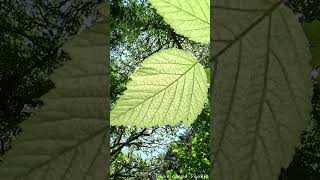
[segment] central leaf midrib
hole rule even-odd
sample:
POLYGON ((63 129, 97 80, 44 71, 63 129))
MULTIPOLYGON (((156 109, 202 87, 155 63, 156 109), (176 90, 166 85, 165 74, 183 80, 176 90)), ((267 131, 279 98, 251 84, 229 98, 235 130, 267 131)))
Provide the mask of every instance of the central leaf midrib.
POLYGON ((215 55, 211 58, 211 62, 215 59, 221 56, 224 52, 230 48, 237 42, 242 38, 248 34, 253 29, 262 22, 263 22, 263 20, 271 14, 282 4, 284 0, 281 0, 277 3, 276 3, 267 11, 255 21, 243 31, 237 36, 236 35, 235 39, 215 55))
POLYGON ((149 97, 143 101, 138 104, 127 110, 127 113, 118 115, 113 117, 113 118, 117 118, 122 116, 126 114, 130 111, 135 109, 136 108, 150 99, 153 98, 160 93, 168 88, 176 82, 181 78, 187 74, 185 73, 188 73, 193 67, 199 63, 200 62, 197 62, 194 64, 179 77, 175 80, 169 84, 169 85, 155 93, 155 94, 149 97))

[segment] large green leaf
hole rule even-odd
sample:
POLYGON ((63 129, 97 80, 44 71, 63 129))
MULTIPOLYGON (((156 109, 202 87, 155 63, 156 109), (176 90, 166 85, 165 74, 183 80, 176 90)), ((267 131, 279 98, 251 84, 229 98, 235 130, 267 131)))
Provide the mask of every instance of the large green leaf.
POLYGON ((72 59, 67 62, 53 73, 52 78, 55 84, 55 88, 41 98, 44 102, 44 106, 21 125, 24 132, 19 136, 12 149, 5 155, 4 160, 0 167, 0 180, 54 180, 58 179, 63 180, 106 180, 105 148, 106 136, 106 110, 107 88, 106 84, 107 72, 107 56, 106 51, 107 39, 106 35, 107 27, 105 21, 95 25, 91 30, 82 33, 65 46, 65 50, 69 53, 72 59))
POLYGON ((211 153, 213 157, 212 162, 211 177, 215 180, 277 180, 281 167, 287 167, 292 158, 296 144, 298 145, 300 133, 304 128, 309 117, 310 108, 311 84, 309 78, 310 70, 308 62, 311 58, 306 38, 296 16, 286 7, 282 3, 275 0, 246 0, 242 1, 236 0, 215 0, 213 7, 213 54, 212 71, 211 76, 213 87, 211 104, 213 108, 211 124, 213 137, 211 153))
POLYGON ((320 21, 316 20, 310 23, 304 23, 303 26, 305 32, 309 41, 310 45, 310 49, 313 57, 312 58, 311 65, 316 68, 317 67, 320 65, 320 21))
POLYGON ((189 38, 191 40, 201 43, 209 43, 210 33, 210 0, 150 0, 150 2, 157 11, 172 28, 179 34, 189 38))
POLYGON ((176 125, 182 120, 187 127, 193 122, 201 111, 207 99, 207 81, 206 74, 203 68, 195 58, 194 56, 187 52, 175 48, 160 51, 144 60, 141 69, 131 75, 132 80, 127 85, 127 89, 122 97, 117 102, 111 113, 111 125, 135 125, 139 127, 147 127, 159 125, 176 125))

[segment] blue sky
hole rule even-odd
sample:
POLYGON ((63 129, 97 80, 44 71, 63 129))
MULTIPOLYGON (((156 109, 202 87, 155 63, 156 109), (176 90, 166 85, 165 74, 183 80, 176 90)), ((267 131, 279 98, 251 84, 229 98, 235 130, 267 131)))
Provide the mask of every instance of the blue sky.
MULTIPOLYGON (((164 140, 162 141, 166 141, 167 146, 166 147, 156 148, 155 147, 155 151, 151 152, 146 152, 142 150, 138 150, 133 153, 138 156, 139 156, 143 159, 150 159, 153 157, 157 157, 162 154, 165 153, 168 147, 172 142, 180 140, 177 138, 185 133, 186 133, 187 129, 183 127, 180 127, 176 133, 174 138, 170 137, 169 136, 171 135, 163 136, 163 132, 162 134, 156 134, 156 132, 153 136, 153 138, 160 138, 164 140)), ((124 152, 128 153, 129 150, 128 147, 125 147, 124 150, 124 152)))

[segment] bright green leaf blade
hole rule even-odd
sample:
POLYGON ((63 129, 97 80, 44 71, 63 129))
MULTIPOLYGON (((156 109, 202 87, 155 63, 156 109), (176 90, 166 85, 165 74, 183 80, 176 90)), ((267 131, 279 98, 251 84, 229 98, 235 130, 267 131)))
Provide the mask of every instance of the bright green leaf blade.
POLYGON ((310 23, 304 23, 303 26, 304 30, 309 41, 311 47, 310 48, 312 55, 311 65, 314 67, 316 67, 320 66, 320 21, 316 20, 310 23))
POLYGON ((4 162, 0 164, 0 179, 3 180, 67 180, 105 180, 105 146, 106 138, 105 134, 106 130, 105 126, 106 122, 106 106, 107 92, 106 79, 107 75, 106 54, 106 49, 107 41, 106 37, 107 25, 103 22, 96 25, 88 31, 83 32, 66 45, 65 49, 70 55, 72 59, 64 64, 64 66, 58 69, 53 73, 52 78, 55 84, 55 88, 41 98, 45 105, 29 119, 22 123, 22 128, 24 132, 19 136, 13 147, 4 158, 4 162))
POLYGON ((218 68, 211 75, 213 86, 211 107, 213 107, 212 118, 213 147, 211 152, 213 156, 211 174, 213 180, 277 180, 281 167, 287 167, 292 158, 295 148, 298 144, 300 135, 307 122, 311 108, 310 99, 311 95, 310 68, 308 62, 311 57, 308 48, 308 44, 301 27, 296 16, 284 6, 281 2, 264 0, 247 0, 243 1, 233 0, 216 0, 213 8, 213 16, 214 28, 213 37, 214 61, 211 65, 212 69, 218 68))
POLYGON ((207 102, 207 81, 206 74, 203 68, 198 62, 192 54, 175 48, 161 51, 147 58, 142 64, 141 69, 131 75, 132 80, 127 85, 127 89, 122 97, 117 102, 111 113, 111 125, 135 125, 139 127, 146 127, 168 125, 176 125, 182 120, 187 127, 195 120, 202 110, 205 102, 207 102))
POLYGON ((177 33, 184 36, 189 38, 189 39, 200 43, 204 43, 209 44, 210 32, 210 0, 150 0, 150 2, 157 11, 164 19, 175 31, 177 33))

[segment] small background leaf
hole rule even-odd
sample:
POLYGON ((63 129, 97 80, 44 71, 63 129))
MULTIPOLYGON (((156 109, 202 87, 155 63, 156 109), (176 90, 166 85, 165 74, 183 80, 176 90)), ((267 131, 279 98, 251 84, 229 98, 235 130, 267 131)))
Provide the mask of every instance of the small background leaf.
POLYGON ((310 48, 312 55, 311 65, 315 68, 319 66, 320 64, 320 21, 316 20, 312 21, 314 22, 308 23, 304 23, 303 26, 304 30, 309 41, 311 47, 310 48))
POLYGON ((215 180, 277 180, 281 167, 287 167, 292 158, 295 148, 299 141, 300 134, 307 122, 311 108, 310 100, 311 94, 310 67, 308 63, 311 58, 306 38, 296 16, 286 7, 281 2, 264 0, 247 0, 243 1, 233 0, 216 0, 213 6, 213 30, 212 41, 213 57, 211 78, 214 79, 211 105, 213 109, 211 122, 213 139, 211 151, 212 159, 211 178, 215 180))
POLYGON ((146 127, 168 125, 176 125, 182 120, 187 127, 194 121, 201 112, 204 105, 207 100, 207 81, 206 74, 203 68, 195 58, 194 56, 187 52, 174 48, 160 51, 144 60, 141 69, 131 75, 132 80, 127 85, 127 89, 117 102, 111 113, 111 125, 135 125, 139 127, 146 127))
POLYGON ((210 83, 210 68, 205 68, 205 73, 206 71, 208 83, 210 83))
POLYGON ((210 32, 210 0, 150 0, 151 4, 170 26, 179 34, 189 38, 189 39, 200 43, 204 43, 209 44, 210 32))
POLYGON ((64 64, 64 66, 58 69, 53 73, 52 78, 55 84, 55 88, 41 98, 45 105, 29 119, 22 123, 23 134, 19 136, 13 147, 4 158, 4 162, 0 164, 0 180, 25 180, 29 179, 36 180, 106 180, 105 148, 106 136, 106 110, 107 88, 106 84, 107 72, 107 59, 106 48, 107 42, 106 35, 108 18, 106 20, 97 24, 91 29, 82 33, 66 44, 65 49, 70 55, 72 59, 64 64))

